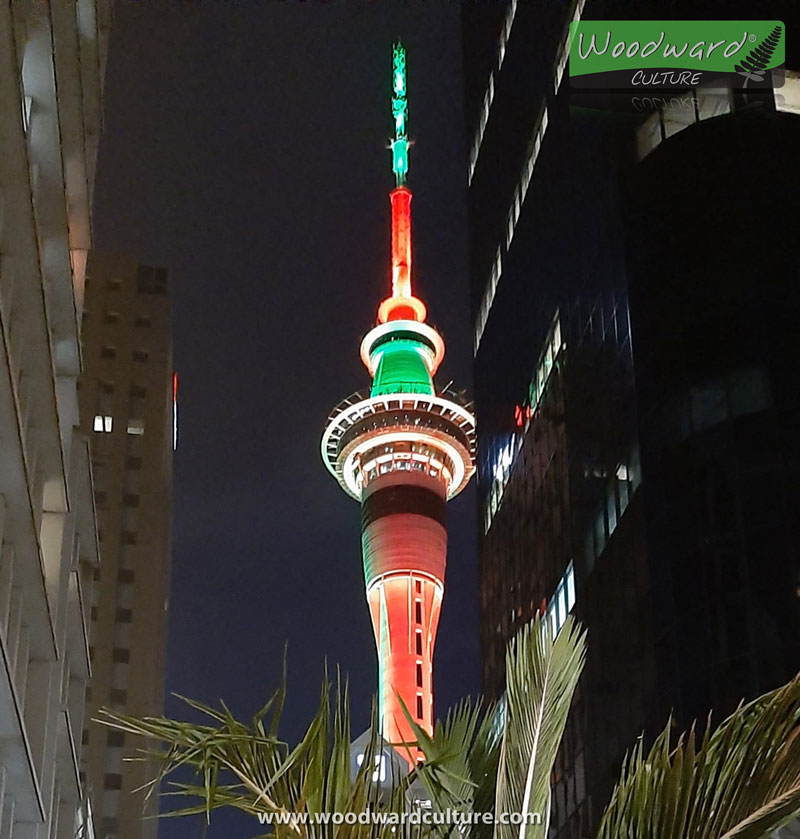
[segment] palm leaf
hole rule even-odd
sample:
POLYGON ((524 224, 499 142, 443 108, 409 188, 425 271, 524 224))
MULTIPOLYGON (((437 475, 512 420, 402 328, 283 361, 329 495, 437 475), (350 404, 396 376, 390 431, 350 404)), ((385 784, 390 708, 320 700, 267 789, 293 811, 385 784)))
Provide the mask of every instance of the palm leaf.
MULTIPOLYGON (((421 782, 430 797, 431 805, 442 814, 449 808, 461 813, 490 812, 493 805, 499 749, 499 736, 496 723, 497 709, 493 704, 484 709, 483 703, 465 699, 449 711, 444 721, 437 721, 432 736, 419 726, 404 706, 406 716, 417 739, 416 743, 425 755, 425 761, 415 769, 413 777, 421 782)), ((491 835, 491 827, 482 823, 470 826, 470 836, 474 839, 482 835, 491 835)), ((457 824, 434 825, 436 834, 447 836, 457 830, 457 824)))
POLYGON ((571 703, 585 661, 585 635, 570 616, 554 638, 549 622, 538 617, 511 640, 506 657, 506 682, 505 715, 498 769, 495 814, 498 818, 516 813, 524 820, 521 825, 497 824, 495 832, 496 839, 533 839, 546 836, 549 818, 550 779, 571 703), (536 824, 536 813, 541 821, 536 824))
POLYGON ((674 750, 670 746, 671 721, 646 755, 641 742, 626 761, 619 783, 601 821, 597 839, 674 839, 762 839, 800 815, 800 679, 799 675, 789 684, 740 707, 714 731, 710 733, 710 721, 703 739, 698 743, 694 728, 680 737, 674 750))
POLYGON ((332 712, 328 679, 323 680, 318 710, 298 744, 292 748, 276 736, 285 695, 283 685, 248 725, 237 720, 223 702, 218 710, 184 698, 187 705, 210 720, 207 724, 156 717, 139 718, 103 709, 97 722, 147 739, 156 745, 140 752, 144 759, 154 760, 159 767, 155 778, 146 785, 151 793, 177 770, 187 766, 195 771, 195 783, 172 782, 165 796, 186 801, 187 806, 165 811, 164 816, 204 814, 208 821, 213 809, 230 806, 254 816, 279 813, 288 823, 272 823, 271 834, 281 839, 403 839, 411 836, 411 828, 402 826, 393 833, 391 827, 378 823, 349 825, 314 820, 320 813, 363 813, 368 810, 399 813, 405 808, 408 779, 398 779, 390 795, 381 797, 371 777, 379 743, 377 711, 372 707, 371 736, 362 765, 354 779, 350 776, 349 690, 338 679, 332 712))

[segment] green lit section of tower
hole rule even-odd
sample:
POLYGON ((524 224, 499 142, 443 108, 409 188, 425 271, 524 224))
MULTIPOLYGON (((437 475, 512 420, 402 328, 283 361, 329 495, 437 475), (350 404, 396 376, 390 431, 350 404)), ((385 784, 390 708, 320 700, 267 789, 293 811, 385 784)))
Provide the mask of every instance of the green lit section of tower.
POLYGON ((406 51, 401 43, 397 42, 393 47, 393 82, 392 111, 394 119, 395 136, 391 144, 393 163, 393 169, 397 187, 405 184, 409 166, 408 155, 409 144, 407 134, 408 108, 406 66, 406 51))
POLYGON ((426 360, 425 346, 415 335, 407 338, 401 337, 395 338, 377 350, 378 359, 375 365, 375 373, 371 394, 373 396, 395 393, 410 393, 433 394, 434 388, 430 369, 430 362, 426 360))

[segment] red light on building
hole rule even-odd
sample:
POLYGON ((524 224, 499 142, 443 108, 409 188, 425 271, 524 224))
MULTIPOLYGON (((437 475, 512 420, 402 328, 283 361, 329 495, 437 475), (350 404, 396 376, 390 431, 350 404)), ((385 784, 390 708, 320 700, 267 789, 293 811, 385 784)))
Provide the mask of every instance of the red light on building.
POLYGON ((523 428, 525 422, 531 418, 532 414, 532 410, 529 405, 525 406, 517 404, 514 409, 514 420, 517 428, 523 428))

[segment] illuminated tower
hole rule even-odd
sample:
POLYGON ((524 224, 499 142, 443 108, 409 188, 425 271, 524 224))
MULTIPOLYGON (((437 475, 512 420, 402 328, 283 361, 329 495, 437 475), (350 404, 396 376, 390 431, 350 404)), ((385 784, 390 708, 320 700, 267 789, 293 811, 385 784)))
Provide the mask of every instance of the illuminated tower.
POLYGON ((367 597, 376 640, 379 664, 379 699, 382 735, 390 744, 414 740, 400 700, 419 724, 430 731, 433 723, 432 676, 433 651, 444 588, 447 542, 444 504, 466 486, 474 470, 475 422, 470 409, 453 393, 437 392, 433 379, 444 355, 444 342, 436 330, 426 323, 426 306, 412 292, 411 193, 405 183, 408 170, 406 55, 402 44, 393 46, 392 105, 395 133, 391 146, 396 186, 390 194, 392 214, 391 261, 392 294, 379 305, 377 323, 361 342, 361 357, 372 378, 372 390, 347 397, 333 410, 322 439, 322 459, 345 491, 362 503, 362 548, 367 597))

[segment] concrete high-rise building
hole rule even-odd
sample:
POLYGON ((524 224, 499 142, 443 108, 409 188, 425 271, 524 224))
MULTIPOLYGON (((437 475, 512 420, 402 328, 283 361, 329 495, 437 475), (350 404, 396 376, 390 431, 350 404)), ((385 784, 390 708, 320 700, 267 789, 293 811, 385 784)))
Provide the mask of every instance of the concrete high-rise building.
POLYGON ((5 839, 93 839, 91 806, 79 776, 85 690, 90 674, 88 613, 98 555, 88 442, 79 430, 77 380, 81 372, 80 325, 86 256, 91 244, 90 208, 100 127, 101 95, 111 4, 102 0, 55 3, 22 0, 0 6, 0 835, 5 839))
MULTIPOLYGON (((590 836, 617 779, 624 754, 643 730, 652 737, 674 707, 679 726, 731 711, 739 699, 773 688, 800 668, 796 628, 800 606, 795 524, 798 404, 789 371, 799 359, 785 339, 799 314, 792 278, 800 254, 790 229, 797 210, 797 88, 795 75, 774 95, 692 90, 642 110, 637 99, 571 92, 567 72, 569 23, 581 19, 629 19, 631 6, 611 0, 463 4, 467 120, 469 124, 468 201, 478 443, 479 549, 484 690, 494 698, 503 691, 505 645, 522 624, 543 610, 557 629, 571 610, 589 627, 587 662, 554 771, 552 829, 558 837, 590 836), (758 219, 748 220, 742 206, 765 207, 758 219)), ((677 2, 668 11, 674 19, 719 17, 713 4, 677 2)), ((760 18, 797 17, 778 1, 758 8, 760 18)), ((657 19, 665 14, 663 4, 641 2, 634 16, 657 19)), ((748 4, 731 2, 725 18, 748 17, 748 4)))
MULTIPOLYGON (((447 546, 445 503, 466 486, 473 472, 475 424, 470 410, 456 394, 437 390, 432 379, 444 356, 444 341, 426 321, 426 305, 412 294, 411 192, 405 183, 408 166, 406 55, 403 46, 396 43, 393 53, 393 114, 395 130, 392 151, 396 187, 390 194, 392 212, 391 295, 378 307, 378 324, 368 332, 361 344, 361 358, 372 379, 371 391, 352 394, 333 410, 322 440, 323 461, 345 491, 362 503, 362 547, 367 597, 378 650, 379 672, 379 712, 383 739, 393 744, 415 740, 402 705, 423 729, 433 730, 433 652, 444 587, 447 546)), ((421 757, 400 747, 399 754, 412 761, 421 757)))
MULTIPOLYGON (((140 716, 162 714, 170 559, 172 456, 177 434, 176 415, 177 380, 173 371, 167 270, 140 265, 133 259, 91 252, 88 260, 83 325, 84 373, 79 387, 83 430, 90 436, 101 563, 91 614, 91 648, 93 673, 87 706, 91 717, 103 706, 140 716)), ((93 724, 85 726, 83 770, 93 795, 98 836, 102 839, 142 839, 156 836, 157 821, 142 818, 145 811, 143 794, 132 792, 154 776, 154 768, 146 762, 124 762, 125 735, 93 724)), ((151 816, 158 806, 155 794, 147 803, 146 814, 151 816)))

